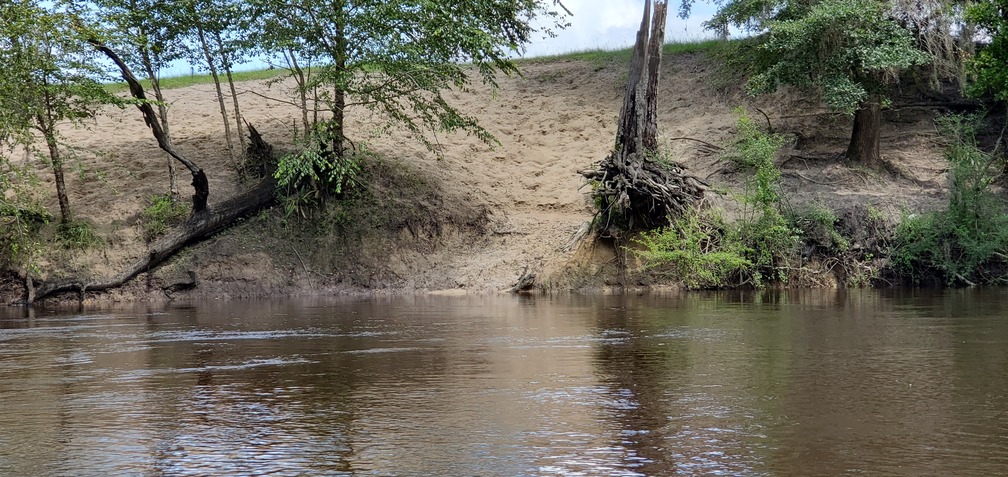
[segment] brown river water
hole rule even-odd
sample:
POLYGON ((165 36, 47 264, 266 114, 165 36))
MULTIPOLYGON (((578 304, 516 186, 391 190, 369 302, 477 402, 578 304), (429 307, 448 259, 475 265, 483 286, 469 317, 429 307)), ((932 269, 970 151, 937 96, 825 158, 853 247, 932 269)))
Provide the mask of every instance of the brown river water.
POLYGON ((844 475, 1008 475, 1008 290, 989 290, 827 291, 576 297, 421 297, 319 302, 287 301, 217 302, 76 312, 0 308, 0 476, 311 476, 340 475, 427 476, 844 475))

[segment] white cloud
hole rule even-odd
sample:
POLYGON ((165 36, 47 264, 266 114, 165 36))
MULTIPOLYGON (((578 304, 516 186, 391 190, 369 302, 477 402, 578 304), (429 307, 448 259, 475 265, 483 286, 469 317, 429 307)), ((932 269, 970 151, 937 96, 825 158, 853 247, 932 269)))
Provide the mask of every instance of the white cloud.
MULTIPOLYGON (((643 0, 564 0, 563 4, 574 14, 568 20, 571 26, 559 32, 556 38, 537 38, 528 46, 526 56, 534 56, 565 53, 575 51, 594 49, 613 49, 627 47, 633 44, 643 11, 643 0)), ((670 2, 665 37, 667 42, 698 40, 712 37, 711 33, 704 30, 701 24, 713 14, 713 8, 708 4, 696 4, 690 18, 683 20, 678 17, 678 2, 670 2)))

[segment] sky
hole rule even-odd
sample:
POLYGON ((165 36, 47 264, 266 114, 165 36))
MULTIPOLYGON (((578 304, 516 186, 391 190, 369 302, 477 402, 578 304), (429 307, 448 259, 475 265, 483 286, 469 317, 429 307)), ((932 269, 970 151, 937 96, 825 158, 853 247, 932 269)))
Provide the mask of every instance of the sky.
MULTIPOLYGON (((563 5, 573 14, 566 19, 571 25, 565 29, 560 30, 555 38, 544 38, 540 35, 534 36, 534 40, 528 45, 524 56, 529 57, 560 54, 595 49, 616 49, 630 47, 634 42, 643 12, 644 0, 562 0, 563 5)), ((686 21, 678 17, 679 1, 669 1, 669 14, 667 19, 665 41, 670 42, 698 41, 714 36, 703 29, 702 23, 713 15, 715 8, 710 2, 698 1, 693 7, 692 15, 686 21)), ((187 75, 195 71, 187 64, 180 62, 161 72, 167 76, 187 75)), ((236 66, 237 70, 261 69, 267 65, 260 60, 236 66)))
MULTIPOLYGON (((560 31, 556 38, 538 40, 529 45, 525 56, 537 56, 559 54, 592 49, 616 49, 632 46, 643 12, 644 0, 563 0, 563 5, 569 9, 574 16, 567 18, 571 25, 567 29, 560 31)), ((706 2, 698 2, 694 5, 691 17, 686 20, 678 18, 679 2, 670 0, 665 37, 666 42, 675 42, 694 41, 709 38, 713 35, 703 29, 702 23, 713 15, 714 7, 706 2)))

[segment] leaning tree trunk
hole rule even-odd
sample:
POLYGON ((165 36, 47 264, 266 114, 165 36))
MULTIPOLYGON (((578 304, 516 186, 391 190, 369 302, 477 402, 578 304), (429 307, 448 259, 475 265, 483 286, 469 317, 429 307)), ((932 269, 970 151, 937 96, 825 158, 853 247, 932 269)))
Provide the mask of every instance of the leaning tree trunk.
POLYGON ((880 150, 881 110, 879 98, 872 98, 861 105, 855 114, 852 134, 846 155, 849 160, 868 165, 876 164, 881 161, 880 150))
POLYGON ((87 41, 115 63, 120 70, 124 79, 128 84, 131 94, 137 100, 137 106, 143 114, 145 121, 158 143, 160 148, 187 167, 193 176, 192 185, 194 189, 193 202, 193 215, 206 212, 209 193, 208 180, 204 171, 191 161, 176 151, 165 133, 159 120, 146 96, 140 83, 126 64, 114 51, 95 39, 91 39, 87 41))
POLYGON ((623 232, 661 227, 669 224, 670 218, 682 213, 701 199, 707 186, 702 180, 686 174, 682 167, 658 160, 657 104, 661 59, 668 2, 664 0, 655 1, 653 18, 651 14, 652 0, 647 0, 633 53, 628 82, 620 114, 614 151, 600 163, 598 169, 580 172, 594 185, 592 195, 599 207, 598 215, 602 218, 595 223, 604 234, 618 238, 623 232))

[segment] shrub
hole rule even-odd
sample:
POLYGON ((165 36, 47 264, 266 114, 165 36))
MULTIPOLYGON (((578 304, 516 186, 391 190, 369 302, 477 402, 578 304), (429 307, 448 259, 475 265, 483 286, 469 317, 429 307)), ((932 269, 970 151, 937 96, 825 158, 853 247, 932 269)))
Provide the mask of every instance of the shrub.
POLYGON ((753 263, 746 258, 748 249, 729 232, 720 214, 708 212, 702 214, 695 210, 691 210, 674 221, 666 228, 641 234, 635 241, 645 249, 633 251, 646 261, 645 269, 658 270, 663 274, 673 275, 681 281, 685 287, 693 289, 718 288, 741 283, 752 273, 753 263))
POLYGON ((787 142, 784 136, 762 133, 743 109, 735 109, 738 116, 738 137, 726 157, 752 175, 740 200, 744 206, 742 215, 737 222, 728 225, 717 213, 701 213, 693 211, 671 221, 672 225, 654 232, 642 234, 637 241, 645 250, 636 252, 645 259, 647 268, 670 266, 688 288, 705 288, 726 286, 732 278, 736 284, 749 284, 760 288, 767 281, 786 281, 787 276, 782 265, 789 260, 798 243, 799 233, 781 212, 780 171, 774 162, 779 150, 787 142))
POLYGON ((799 233, 781 212, 782 205, 780 187, 781 172, 774 162, 781 147, 786 144, 787 138, 782 135, 761 132, 743 108, 736 108, 735 112, 739 117, 737 124, 737 139, 726 155, 731 160, 744 170, 753 173, 746 184, 746 189, 741 198, 744 209, 737 226, 739 240, 749 249, 748 258, 752 261, 754 269, 752 280, 754 285, 760 286, 766 277, 772 280, 786 280, 786 274, 780 272, 780 266, 793 252, 798 243, 799 233))
POLYGON ((287 154, 279 160, 275 174, 281 194, 281 200, 288 216, 297 216, 307 218, 330 197, 338 196, 354 183, 360 171, 359 154, 345 150, 341 156, 330 149, 332 134, 339 134, 323 124, 316 127, 300 146, 300 150, 287 154))
POLYGON ((1003 262, 1008 259, 1008 212, 1004 202, 989 189, 1000 174, 1000 167, 995 157, 980 150, 975 139, 979 117, 972 115, 948 115, 936 121, 943 136, 947 141, 946 158, 949 163, 949 196, 947 209, 920 215, 904 216, 897 228, 891 254, 892 266, 898 277, 913 283, 936 281, 949 285, 1005 282, 1003 262))

